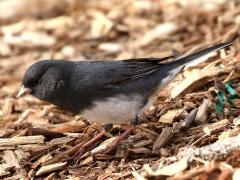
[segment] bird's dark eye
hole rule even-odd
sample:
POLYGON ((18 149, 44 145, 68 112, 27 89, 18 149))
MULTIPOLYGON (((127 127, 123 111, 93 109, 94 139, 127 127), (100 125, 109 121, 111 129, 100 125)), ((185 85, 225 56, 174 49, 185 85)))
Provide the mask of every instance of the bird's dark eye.
POLYGON ((39 83, 39 79, 36 79, 32 80, 32 85, 40 84, 39 83))

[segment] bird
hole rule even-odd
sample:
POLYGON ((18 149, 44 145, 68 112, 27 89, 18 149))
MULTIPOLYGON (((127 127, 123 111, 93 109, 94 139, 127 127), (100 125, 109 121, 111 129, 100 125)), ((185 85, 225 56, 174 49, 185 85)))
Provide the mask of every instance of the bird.
MULTIPOLYGON (((90 122, 96 122, 102 124, 127 124, 130 128, 125 131, 115 142, 113 146, 110 150, 114 149, 120 141, 128 135, 137 122, 137 117, 143 113, 149 106, 153 104, 159 91, 169 84, 187 65, 193 62, 197 62, 199 58, 232 45, 233 42, 224 42, 193 53, 189 55, 184 56, 170 60, 173 57, 155 58, 140 58, 121 60, 75 61, 65 60, 42 60, 35 63, 28 68, 25 73, 22 80, 22 85, 17 95, 17 98, 30 94, 41 100, 46 101, 74 114, 79 114, 90 122)), ((95 142, 95 139, 89 142, 95 142)))

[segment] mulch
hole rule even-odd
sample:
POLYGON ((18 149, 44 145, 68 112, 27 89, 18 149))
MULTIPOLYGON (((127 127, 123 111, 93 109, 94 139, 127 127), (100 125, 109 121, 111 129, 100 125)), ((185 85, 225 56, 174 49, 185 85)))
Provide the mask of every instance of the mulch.
POLYGON ((238 136, 240 132, 240 100, 238 96, 240 92, 240 55, 238 51, 240 45, 238 37, 240 30, 240 3, 236 0, 193 1, 189 0, 179 1, 175 0, 163 1, 103 0, 99 1, 95 0, 85 1, 72 0, 62 1, 52 0, 51 3, 46 0, 31 1, 27 0, 8 2, 10 1, 0 1, 1 12, 0 17, 0 164, 0 179, 7 179, 100 179, 137 179, 141 180, 150 179, 199 179, 203 180, 214 179, 240 179, 240 141, 238 136), (224 42, 235 39, 233 46, 207 56, 207 61, 201 64, 186 68, 172 83, 159 93, 157 101, 140 117, 141 123, 131 135, 120 144, 116 150, 107 155, 99 154, 103 148, 107 148, 116 137, 122 132, 120 125, 114 125, 112 130, 91 147, 75 162, 67 161, 70 157, 74 156, 85 143, 102 131, 101 124, 90 124, 79 115, 74 115, 45 102, 40 101, 30 95, 16 100, 15 96, 21 85, 21 79, 27 67, 38 60, 47 59, 92 60, 119 60, 128 58, 178 56, 192 52, 220 42, 224 42))

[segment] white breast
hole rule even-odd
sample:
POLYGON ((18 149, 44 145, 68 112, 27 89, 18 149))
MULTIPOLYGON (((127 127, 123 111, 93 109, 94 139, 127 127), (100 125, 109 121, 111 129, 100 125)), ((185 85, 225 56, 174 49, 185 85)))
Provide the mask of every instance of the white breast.
POLYGON ((88 109, 84 110, 81 115, 89 121, 91 122, 95 122, 103 124, 129 124, 133 121, 135 120, 136 116, 141 114, 144 111, 149 108, 153 101, 154 102, 156 97, 156 93, 164 87, 171 81, 173 80, 176 74, 176 70, 171 73, 165 78, 162 79, 155 93, 153 93, 152 97, 149 98, 149 102, 145 105, 143 103, 143 97, 136 95, 129 96, 121 95, 105 99, 102 101, 96 101, 93 106, 88 109))
POLYGON ((103 124, 130 124, 143 109, 142 99, 141 97, 137 95, 131 96, 118 95, 118 96, 105 99, 104 101, 96 101, 92 107, 83 111, 81 115, 85 118, 91 122, 95 122, 103 124))

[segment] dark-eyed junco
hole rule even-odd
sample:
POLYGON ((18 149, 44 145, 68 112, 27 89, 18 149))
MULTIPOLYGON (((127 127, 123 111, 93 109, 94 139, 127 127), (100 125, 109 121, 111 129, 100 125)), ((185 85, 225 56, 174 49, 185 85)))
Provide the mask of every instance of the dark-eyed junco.
POLYGON ((185 66, 203 56, 214 51, 230 46, 232 42, 219 44, 183 57, 178 58, 175 60, 166 62, 164 58, 147 58, 131 59, 120 61, 83 61, 49 60, 39 61, 28 68, 23 78, 22 87, 17 96, 17 98, 26 94, 31 94, 39 99, 47 101, 73 113, 80 114, 85 118, 91 122, 97 122, 103 124, 130 124, 134 122, 137 116, 143 112, 154 100, 156 92, 167 85, 185 66))

